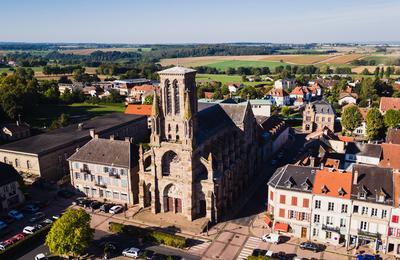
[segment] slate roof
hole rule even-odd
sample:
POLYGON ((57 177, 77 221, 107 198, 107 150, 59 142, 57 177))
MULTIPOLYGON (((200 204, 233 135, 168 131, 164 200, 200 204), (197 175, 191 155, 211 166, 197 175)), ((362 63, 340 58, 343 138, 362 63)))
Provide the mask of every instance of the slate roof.
POLYGON ((119 167, 130 168, 130 163, 134 162, 130 148, 132 144, 128 141, 114 140, 98 138, 94 138, 87 143, 83 146, 68 159, 70 161, 75 161, 98 164, 115 166, 119 167))
POLYGON ((16 123, 7 123, 5 124, 0 126, 0 129, 5 128, 9 130, 9 131, 13 133, 20 132, 24 132, 30 130, 30 129, 29 125, 25 124, 19 124, 19 125, 16 123))
POLYGON ((0 162, 0 186, 11 183, 12 182, 21 180, 22 178, 19 174, 15 169, 14 167, 8 164, 0 162))
POLYGON ((29 137, 24 139, 0 146, 0 150, 13 151, 32 154, 45 154, 58 149, 61 147, 90 139, 90 129, 95 129, 96 133, 100 134, 133 122, 144 119, 146 117, 139 115, 129 115, 121 113, 114 113, 103 116, 94 118, 83 122, 83 128, 79 129, 78 124, 74 124, 34 136, 29 137))
POLYGON ((312 103, 314 109, 317 114, 335 114, 333 107, 327 102, 323 100, 319 100, 312 103))
POLYGON ((198 143, 202 143, 203 142, 223 129, 230 127, 236 127, 243 123, 247 108, 247 103, 236 104, 210 103, 198 103, 198 113, 195 114, 197 121, 198 125, 195 137, 198 143))
POLYGON ((382 168, 375 166, 364 165, 358 164, 353 165, 353 178, 352 185, 351 198, 355 200, 364 201, 383 204, 392 205, 394 196, 393 195, 394 190, 393 183, 393 174, 391 168, 382 168), (383 202, 378 202, 377 199, 378 195, 382 192, 386 195, 386 200, 383 202), (360 192, 365 191, 367 196, 365 200, 358 197, 360 192))
POLYGON ((319 168, 314 167, 300 166, 287 164, 286 166, 278 168, 270 179, 267 185, 277 188, 285 189, 302 192, 311 193, 314 185, 314 181, 316 172, 319 168), (288 186, 288 181, 291 182, 291 187, 288 186), (306 184, 308 185, 309 189, 305 189, 306 184))
POLYGON ((347 145, 346 150, 346 154, 354 154, 358 156, 365 156, 377 158, 380 158, 382 153, 382 148, 380 145, 363 143, 357 142, 349 142, 347 145))

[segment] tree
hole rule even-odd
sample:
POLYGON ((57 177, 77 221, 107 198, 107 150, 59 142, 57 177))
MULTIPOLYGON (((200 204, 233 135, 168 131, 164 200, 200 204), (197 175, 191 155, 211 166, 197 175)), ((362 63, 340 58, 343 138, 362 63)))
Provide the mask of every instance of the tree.
POLYGON ((361 125, 361 114, 357 106, 351 105, 352 106, 347 106, 344 110, 341 119, 342 126, 347 130, 351 132, 352 132, 358 127, 361 125))
POLYGON ((46 238, 45 243, 49 248, 50 252, 55 254, 62 255, 74 256, 75 257, 83 253, 85 249, 89 246, 90 241, 93 239, 94 231, 90 226, 91 216, 82 209, 69 209, 56 221, 55 221, 46 238))
POLYGON ((286 106, 283 106, 281 109, 281 113, 284 117, 288 117, 290 114, 290 108, 286 106))
POLYGON ((400 123, 400 112, 399 110, 395 110, 391 109, 387 111, 384 116, 384 120, 385 126, 389 128, 393 128, 399 125, 400 123))
POLYGON ((149 105, 153 104, 153 95, 149 95, 147 96, 146 96, 144 100, 144 104, 149 105))
POLYGON ((383 137, 384 127, 384 121, 382 116, 380 112, 377 108, 373 108, 368 111, 366 118, 367 132, 368 139, 371 140, 375 140, 379 139, 383 137))

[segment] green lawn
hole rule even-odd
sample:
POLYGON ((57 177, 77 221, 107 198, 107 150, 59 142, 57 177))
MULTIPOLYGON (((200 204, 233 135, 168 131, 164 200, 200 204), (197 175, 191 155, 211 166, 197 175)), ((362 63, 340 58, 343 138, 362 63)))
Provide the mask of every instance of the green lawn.
POLYGON ((226 61, 221 61, 213 63, 208 64, 205 66, 209 67, 213 67, 214 68, 223 70, 232 67, 230 68, 247 67, 258 67, 256 68, 265 67, 269 67, 272 71, 275 67, 283 65, 284 66, 289 65, 288 63, 271 61, 246 61, 232 60, 228 60, 226 61))
POLYGON ((72 122, 77 122, 85 120, 95 116, 99 116, 115 112, 123 112, 125 109, 125 105, 121 103, 113 104, 99 104, 79 103, 75 103, 70 105, 43 104, 33 111, 26 120, 33 126, 38 127, 49 126, 53 120, 57 119, 62 113, 67 114, 72 122))

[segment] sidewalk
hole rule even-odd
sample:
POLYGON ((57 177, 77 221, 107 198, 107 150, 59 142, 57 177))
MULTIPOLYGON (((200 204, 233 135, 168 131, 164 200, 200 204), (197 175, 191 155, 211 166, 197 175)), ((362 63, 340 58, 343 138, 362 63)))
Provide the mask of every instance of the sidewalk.
MULTIPOLYGON (((250 227, 250 235, 260 238, 264 235, 271 233, 271 229, 264 221, 265 213, 260 213, 253 222, 250 227)), ((326 246, 324 253, 328 253, 333 254, 340 255, 351 258, 355 258, 356 254, 362 250, 362 248, 357 249, 359 250, 351 249, 347 250, 344 246, 336 246, 325 244, 326 246)), ((300 243, 306 241, 306 240, 294 237, 290 237, 290 240, 285 243, 292 245, 299 246, 300 243)), ((381 254, 380 256, 384 259, 395 259, 395 257, 390 255, 385 255, 381 254)), ((367 252, 369 250, 363 250, 367 252)))

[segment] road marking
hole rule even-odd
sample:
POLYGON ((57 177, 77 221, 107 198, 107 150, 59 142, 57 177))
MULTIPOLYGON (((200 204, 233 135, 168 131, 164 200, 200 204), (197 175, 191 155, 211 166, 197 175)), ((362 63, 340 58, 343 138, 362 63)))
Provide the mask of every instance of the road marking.
POLYGON ((202 241, 202 243, 194 246, 190 247, 188 251, 192 253, 201 253, 201 254, 210 246, 211 242, 212 241, 202 241))
POLYGON ((247 259, 247 257, 251 255, 254 249, 258 248, 262 240, 256 237, 249 237, 246 242, 240 253, 238 257, 238 259, 247 259))

